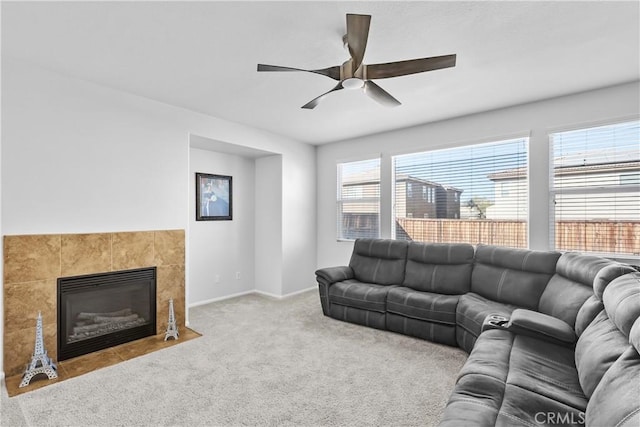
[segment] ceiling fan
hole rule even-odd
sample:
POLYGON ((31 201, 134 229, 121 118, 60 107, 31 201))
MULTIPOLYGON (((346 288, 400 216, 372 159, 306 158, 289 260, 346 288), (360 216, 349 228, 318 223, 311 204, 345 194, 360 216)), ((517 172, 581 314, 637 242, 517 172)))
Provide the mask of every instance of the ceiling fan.
POLYGON ((347 34, 343 36, 343 42, 348 49, 351 57, 341 65, 320 69, 311 70, 271 65, 258 64, 257 71, 261 72, 270 71, 298 71, 309 72, 326 76, 339 82, 333 89, 315 98, 300 108, 306 109, 313 109, 330 93, 344 89, 361 89, 374 100, 385 106, 397 106, 402 103, 371 80, 402 76, 445 68, 454 67, 456 63, 456 54, 377 64, 363 64, 363 60, 367 44, 371 15, 346 14, 347 34))

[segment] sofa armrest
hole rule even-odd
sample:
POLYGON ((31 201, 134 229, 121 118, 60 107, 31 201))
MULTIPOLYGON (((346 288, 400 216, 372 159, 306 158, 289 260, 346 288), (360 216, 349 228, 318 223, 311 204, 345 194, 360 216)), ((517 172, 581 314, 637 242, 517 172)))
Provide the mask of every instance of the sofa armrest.
POLYGON ((565 322, 555 317, 534 311, 523 309, 517 309, 512 312, 509 322, 505 325, 506 329, 514 333, 530 336, 544 340, 568 346, 573 346, 577 338, 573 328, 565 322))
POLYGON ((324 315, 330 316, 330 312, 329 289, 331 285, 337 282, 354 278, 354 272, 349 266, 340 266, 338 267, 332 267, 320 269, 315 272, 319 288, 319 291, 322 308, 324 315))
POLYGON ((337 267, 331 267, 320 269, 315 272, 318 283, 328 285, 338 282, 354 278, 354 272, 350 267, 346 266, 339 266, 337 267))

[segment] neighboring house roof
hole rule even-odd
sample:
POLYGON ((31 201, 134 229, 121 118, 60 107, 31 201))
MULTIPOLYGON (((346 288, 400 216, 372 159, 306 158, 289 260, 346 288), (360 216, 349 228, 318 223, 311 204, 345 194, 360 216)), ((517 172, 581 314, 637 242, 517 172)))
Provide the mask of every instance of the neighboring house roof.
POLYGON ((372 170, 362 171, 363 172, 350 173, 347 175, 342 177, 342 185, 354 185, 375 184, 379 184, 380 180, 380 174, 379 170, 373 169, 372 170))
MULTIPOLYGON (((377 170, 372 170, 351 174, 342 180, 343 186, 350 186, 361 185, 376 184, 380 184, 379 173, 377 170)), ((396 177, 396 182, 404 182, 409 181, 429 185, 433 187, 441 187, 445 189, 461 193, 465 190, 450 186, 444 185, 436 182, 422 179, 410 175, 402 174, 398 174, 396 177)))
POLYGON ((441 187, 447 190, 450 190, 462 193, 465 190, 451 186, 445 185, 432 181, 426 180, 409 175, 399 174, 396 177, 396 182, 408 181, 420 183, 428 185, 435 187, 441 187))
MULTIPOLYGON (((640 161, 630 161, 626 162, 607 163, 559 167, 555 169, 555 176, 575 174, 613 172, 640 171, 640 161)), ((525 167, 521 167, 498 172, 487 175, 488 178, 493 181, 511 179, 521 179, 526 178, 527 168, 525 167)))

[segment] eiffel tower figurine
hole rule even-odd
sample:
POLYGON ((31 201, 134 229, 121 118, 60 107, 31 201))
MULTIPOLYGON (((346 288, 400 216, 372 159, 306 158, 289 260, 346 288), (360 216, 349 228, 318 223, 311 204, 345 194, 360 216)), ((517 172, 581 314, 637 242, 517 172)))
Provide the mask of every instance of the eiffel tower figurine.
POLYGON ((169 304, 169 317, 167 329, 165 335, 164 342, 170 337, 172 337, 177 341, 179 334, 175 318, 174 310, 173 299, 170 299, 169 304))
POLYGON ((35 343, 35 347, 31 362, 31 363, 27 365, 20 384, 19 387, 24 387, 29 385, 34 376, 45 373, 50 380, 58 377, 56 364, 48 357, 47 352, 44 346, 41 311, 40 313, 39 311, 37 319, 35 343))

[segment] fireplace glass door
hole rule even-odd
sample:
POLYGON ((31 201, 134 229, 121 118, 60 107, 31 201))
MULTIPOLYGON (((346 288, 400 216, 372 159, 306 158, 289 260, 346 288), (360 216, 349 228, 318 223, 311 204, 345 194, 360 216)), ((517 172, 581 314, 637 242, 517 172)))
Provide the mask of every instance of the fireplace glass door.
POLYGON ((66 278, 58 279, 58 359, 63 360, 156 334, 156 268, 149 268, 66 278))

